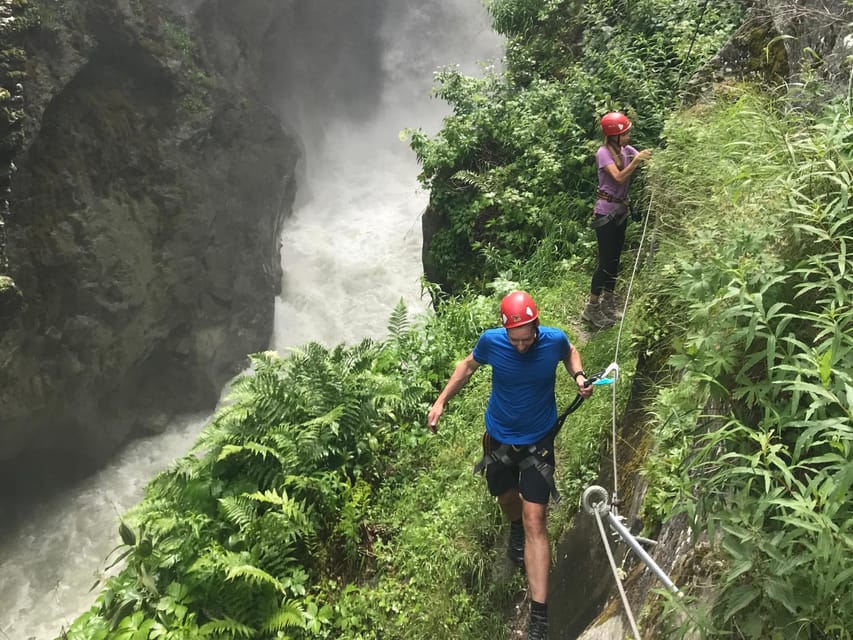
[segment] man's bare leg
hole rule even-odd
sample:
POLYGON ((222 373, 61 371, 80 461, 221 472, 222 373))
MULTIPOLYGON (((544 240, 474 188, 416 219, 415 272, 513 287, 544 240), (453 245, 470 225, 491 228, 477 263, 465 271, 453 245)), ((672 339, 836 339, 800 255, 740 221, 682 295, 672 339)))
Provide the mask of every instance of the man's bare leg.
POLYGON ((530 600, 542 603, 547 603, 548 583, 550 564, 550 545, 547 532, 547 505, 523 501, 522 508, 525 533, 525 565, 530 591, 530 600))
POLYGON ((517 489, 512 489, 502 494, 497 498, 501 509, 508 521, 513 522, 522 518, 522 499, 517 489))

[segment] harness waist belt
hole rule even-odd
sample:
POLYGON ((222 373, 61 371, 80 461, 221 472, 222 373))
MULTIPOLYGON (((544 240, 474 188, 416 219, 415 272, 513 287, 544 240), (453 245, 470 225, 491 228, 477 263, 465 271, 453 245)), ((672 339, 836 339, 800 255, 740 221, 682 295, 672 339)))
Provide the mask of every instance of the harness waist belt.
POLYGON ((551 496, 555 503, 559 502, 561 498, 554 479, 554 467, 541 460, 537 454, 539 450, 536 444, 519 447, 506 444, 502 444, 485 455, 474 467, 473 471, 475 475, 484 471, 486 467, 495 462, 499 462, 507 466, 517 465, 521 471, 534 466, 548 484, 551 496), (517 461, 510 457, 509 453, 511 449, 518 452, 526 449, 526 455, 517 461))
POLYGON ((628 198, 616 198, 611 194, 601 190, 598 190, 596 194, 597 198, 605 200, 609 202, 621 203, 628 202, 628 198))

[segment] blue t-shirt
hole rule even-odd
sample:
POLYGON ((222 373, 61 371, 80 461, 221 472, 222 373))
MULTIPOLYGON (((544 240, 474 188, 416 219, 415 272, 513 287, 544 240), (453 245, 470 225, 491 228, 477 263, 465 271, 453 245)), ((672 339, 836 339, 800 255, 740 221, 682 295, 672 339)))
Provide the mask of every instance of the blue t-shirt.
MULTIPOLYGON (((619 200, 626 200, 630 185, 631 178, 620 184, 608 172, 605 167, 615 162, 608 146, 602 145, 596 152, 596 161, 598 172, 598 189, 607 193, 619 200)), ((601 215, 606 215, 614 211, 620 204, 598 198, 595 204, 594 213, 601 215)), ((626 144, 621 150, 623 168, 629 164, 639 152, 632 146, 626 144)))
POLYGON ((486 431, 502 443, 522 445, 535 443, 548 434, 556 422, 557 412, 555 393, 556 367, 567 358, 570 350, 568 337, 562 330, 551 327, 540 326, 537 341, 526 353, 519 353, 509 341, 506 330, 502 328, 486 330, 480 337, 473 351, 473 357, 479 364, 489 364, 492 368, 492 388, 485 415, 486 431))

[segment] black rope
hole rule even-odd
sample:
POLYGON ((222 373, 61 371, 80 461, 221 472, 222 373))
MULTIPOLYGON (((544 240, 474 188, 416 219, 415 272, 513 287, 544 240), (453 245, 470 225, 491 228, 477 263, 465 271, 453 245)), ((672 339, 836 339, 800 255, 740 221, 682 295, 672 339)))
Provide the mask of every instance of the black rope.
MULTIPOLYGON (((578 393, 571 403, 568 406, 558 417, 553 431, 555 437, 561 430, 568 416, 580 407, 586 397, 578 393)), ((589 387, 596 381, 604 377, 605 371, 602 371, 588 378, 584 383, 584 387, 589 387)))
POLYGON ((681 80, 684 71, 684 67, 690 56, 697 36, 705 15, 710 0, 705 0, 693 34, 690 43, 687 53, 683 59, 679 69, 679 74, 675 85, 676 89, 680 87, 681 80))

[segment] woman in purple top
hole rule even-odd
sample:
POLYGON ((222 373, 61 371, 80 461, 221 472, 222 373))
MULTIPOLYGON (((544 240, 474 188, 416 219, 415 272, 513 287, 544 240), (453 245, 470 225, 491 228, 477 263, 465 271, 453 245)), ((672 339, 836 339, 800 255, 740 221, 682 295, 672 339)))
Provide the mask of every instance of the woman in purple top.
POLYGON ((629 211, 627 197, 632 175, 640 165, 650 158, 651 150, 638 151, 629 144, 632 124, 624 114, 612 111, 601 118, 601 129, 606 141, 596 152, 598 179, 597 199, 595 204, 593 226, 596 230, 598 250, 598 264, 591 283, 591 290, 582 313, 582 319, 597 328, 609 327, 622 316, 614 293, 629 211))

